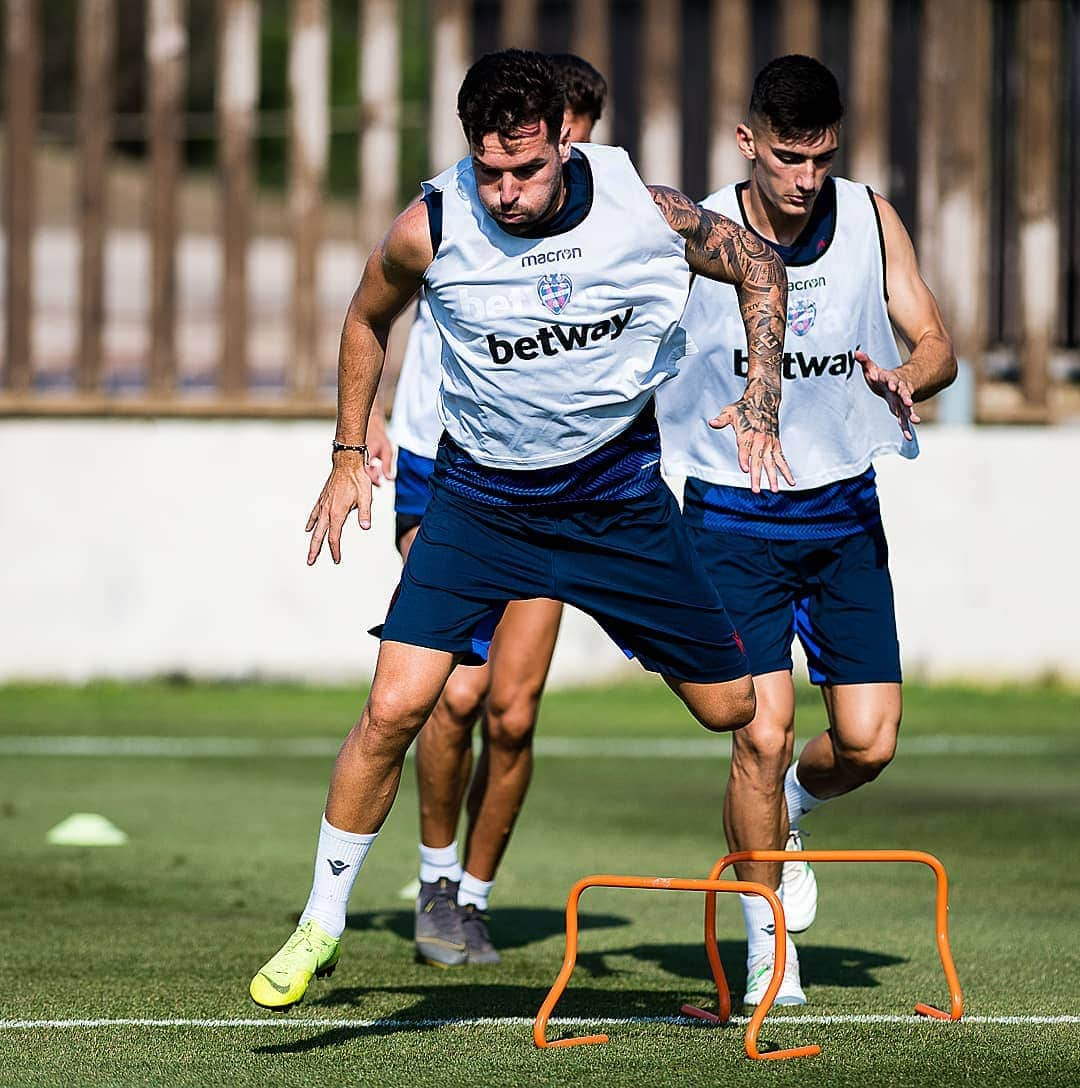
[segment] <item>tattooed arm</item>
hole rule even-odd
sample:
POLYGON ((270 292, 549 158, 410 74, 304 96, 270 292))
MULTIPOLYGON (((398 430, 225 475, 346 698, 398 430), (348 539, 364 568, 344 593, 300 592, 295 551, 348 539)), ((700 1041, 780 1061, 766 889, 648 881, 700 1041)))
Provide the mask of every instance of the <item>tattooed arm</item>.
POLYGON ((746 332, 749 361, 746 390, 737 402, 724 408, 710 423, 713 428, 734 427, 742 470, 750 473, 751 489, 758 493, 763 469, 772 491, 778 490, 777 470, 793 486, 795 482, 783 454, 778 433, 778 418, 781 395, 781 373, 787 301, 787 276, 782 260, 768 244, 720 214, 701 207, 677 190, 660 186, 649 186, 653 199, 671 228, 686 239, 686 260, 694 273, 735 285, 746 332))

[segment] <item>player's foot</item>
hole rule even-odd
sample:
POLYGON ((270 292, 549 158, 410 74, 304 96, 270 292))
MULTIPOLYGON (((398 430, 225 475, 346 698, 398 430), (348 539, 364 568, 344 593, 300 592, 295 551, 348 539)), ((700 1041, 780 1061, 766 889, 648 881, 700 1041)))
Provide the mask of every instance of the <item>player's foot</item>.
POLYGON ((462 916, 456 901, 458 882, 442 878, 436 882, 421 883, 420 893, 416 901, 415 918, 415 945, 418 958, 434 966, 447 967, 460 965, 466 963, 466 940, 462 925, 462 916))
MULTIPOLYGON (((787 928, 790 933, 800 933, 808 929, 815 920, 818 900, 816 877, 810 864, 804 861, 793 861, 782 864, 782 896, 787 928)), ((799 828, 791 828, 785 850, 790 851, 799 851, 803 849, 799 828)))
MULTIPOLYGON (((743 1004, 755 1006, 761 1003, 772 978, 774 961, 773 953, 769 953, 748 966, 746 990, 743 1000, 743 1004)), ((786 961, 785 970, 781 985, 773 1004, 778 1006, 787 1005, 806 1005, 806 997, 801 985, 798 958, 789 955, 786 961)))
POLYGON ((249 989, 250 998, 261 1007, 282 1011, 301 1001, 313 976, 321 978, 330 976, 336 968, 340 953, 340 941, 326 933, 315 921, 309 920, 300 925, 277 953, 263 966, 252 980, 249 989))
POLYGON ((467 962, 471 964, 498 964, 502 959, 490 939, 487 926, 488 916, 471 903, 462 907, 462 928, 465 934, 467 962))

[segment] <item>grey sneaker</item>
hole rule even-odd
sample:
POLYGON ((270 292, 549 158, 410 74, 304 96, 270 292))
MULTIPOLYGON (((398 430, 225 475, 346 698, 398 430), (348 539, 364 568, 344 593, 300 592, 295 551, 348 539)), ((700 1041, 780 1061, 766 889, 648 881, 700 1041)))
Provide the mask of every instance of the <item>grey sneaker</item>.
POLYGON ((461 908, 462 914, 461 922, 465 937, 467 953, 467 963, 472 964, 496 964, 501 962, 501 957, 491 942, 487 927, 489 917, 473 904, 467 904, 461 908))
POLYGON ((447 967, 461 965, 466 962, 466 944, 461 915, 456 902, 458 883, 442 878, 436 882, 421 884, 415 910, 415 945, 418 958, 434 966, 447 967))

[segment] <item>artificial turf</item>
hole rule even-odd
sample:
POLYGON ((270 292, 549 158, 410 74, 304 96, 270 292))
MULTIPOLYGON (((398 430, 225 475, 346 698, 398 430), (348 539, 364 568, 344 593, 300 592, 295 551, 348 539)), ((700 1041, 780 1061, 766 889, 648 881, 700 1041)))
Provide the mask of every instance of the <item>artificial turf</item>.
MULTIPOLYGON (((922 868, 819 865, 821 906, 815 927, 797 941, 810 1005, 768 1022, 762 1038, 785 1046, 818 1041, 821 1056, 784 1063, 752 1063, 743 1055, 741 1031, 645 1021, 676 1015, 682 1002, 711 1003, 698 897, 687 893, 590 890, 583 900, 580 964, 555 1016, 641 1020, 608 1027, 609 1045, 543 1053, 533 1047, 528 1023, 557 974, 563 951, 563 903, 573 881, 589 872, 701 877, 724 848, 720 816, 727 741, 656 753, 655 740, 710 741, 660 683, 553 693, 545 701, 539 736, 597 742, 538 757, 534 785, 497 884, 490 929, 504 956, 499 967, 440 971, 412 962, 411 905, 397 893, 415 874, 416 801, 411 772, 354 892, 341 965, 332 979, 314 984, 305 1003, 283 1018, 250 1006, 246 981, 289 932, 304 898, 334 743, 358 712, 362 693, 351 689, 165 684, 0 688, 0 1085, 498 1085, 507 1084, 1074 1085, 1080 1082, 1080 1023, 811 1023, 805 1017, 910 1014, 914 1002, 948 1000, 933 941, 933 880, 922 868), (232 756, 12 754, 16 736, 227 738, 267 741, 265 749, 232 756), (46 830, 76 810, 102 813, 130 835, 123 848, 47 846, 46 830), (9 1021, 81 1018, 257 1019, 266 1026, 14 1028, 9 1021), (312 755, 288 757, 274 743, 326 740, 312 755), (458 1017, 511 1023, 434 1025, 458 1017)), ((972 1017, 1060 1017, 1080 1014, 1077 847, 1080 836, 1080 699, 1072 689, 1049 686, 992 690, 909 687, 901 753, 879 782, 809 817, 807 848, 908 847, 932 851, 946 863, 952 881, 951 942, 972 1017)), ((742 984, 741 920, 733 897, 720 897, 718 938, 734 991, 742 984)), ((800 692, 799 737, 806 738, 823 723, 816 694, 800 692)))

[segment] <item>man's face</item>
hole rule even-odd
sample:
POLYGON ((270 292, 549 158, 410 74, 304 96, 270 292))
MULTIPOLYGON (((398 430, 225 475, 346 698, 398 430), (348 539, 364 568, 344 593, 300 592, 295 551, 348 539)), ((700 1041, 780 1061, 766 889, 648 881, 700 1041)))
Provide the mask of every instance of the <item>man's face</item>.
POLYGON ((800 216, 809 214, 823 183, 831 170, 838 146, 838 128, 834 127, 809 140, 792 142, 780 140, 766 122, 752 126, 740 125, 736 131, 740 152, 752 162, 755 182, 767 202, 785 215, 800 216))
POLYGON ((569 108, 564 111, 563 127, 565 131, 569 127, 569 138, 571 143, 581 143, 590 141, 594 124, 592 117, 588 114, 572 112, 569 108))
POLYGON ((569 135, 565 125, 557 143, 550 140, 545 122, 541 121, 521 129, 505 142, 496 133, 486 134, 481 145, 472 147, 472 162, 480 199, 488 213, 509 233, 523 233, 545 218, 557 208, 563 195, 562 167, 570 152, 569 135))

